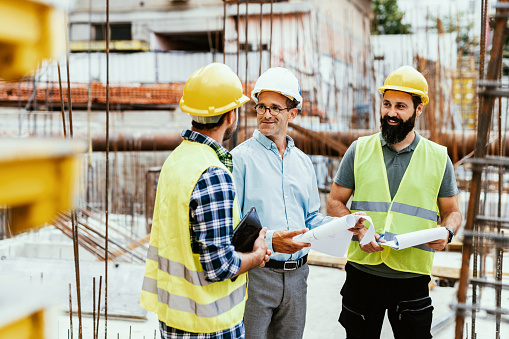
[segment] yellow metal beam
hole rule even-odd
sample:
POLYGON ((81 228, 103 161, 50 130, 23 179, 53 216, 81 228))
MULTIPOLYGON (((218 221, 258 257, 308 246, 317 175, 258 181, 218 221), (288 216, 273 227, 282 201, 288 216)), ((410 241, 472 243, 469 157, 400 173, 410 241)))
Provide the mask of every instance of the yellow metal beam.
POLYGON ((0 78, 8 80, 14 80, 28 75, 38 68, 42 60, 56 58, 59 53, 64 50, 65 36, 64 11, 41 2, 25 0, 0 0, 0 78))
POLYGON ((0 148, 2 152, 0 156, 0 204, 10 208, 10 230, 12 234, 17 234, 36 227, 42 226, 47 222, 51 221, 59 210, 69 210, 72 206, 76 189, 78 170, 79 170, 78 155, 86 150, 86 144, 82 142, 73 142, 64 140, 30 139, 0 140, 0 148))
MULTIPOLYGON (((120 40, 116 41, 110 41, 110 51, 150 51, 150 45, 148 42, 136 40, 120 40)), ((70 41, 70 50, 73 52, 77 52, 98 51, 105 51, 106 47, 105 41, 92 41, 90 44, 89 41, 70 41)))

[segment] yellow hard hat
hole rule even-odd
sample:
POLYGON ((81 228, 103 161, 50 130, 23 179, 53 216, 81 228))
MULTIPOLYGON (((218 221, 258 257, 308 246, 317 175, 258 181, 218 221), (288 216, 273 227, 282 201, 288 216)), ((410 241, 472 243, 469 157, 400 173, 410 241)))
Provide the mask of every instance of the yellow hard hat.
POLYGON ((426 80, 423 75, 411 66, 402 66, 389 74, 385 81, 383 86, 378 88, 383 95, 386 90, 394 90, 408 93, 413 94, 420 96, 423 104, 425 105, 429 102, 428 91, 428 85, 426 80))
POLYGON ((180 100, 180 108, 185 112, 194 116, 209 117, 217 116, 230 111, 241 106, 250 99, 243 94, 242 84, 237 75, 225 64, 215 62, 201 68, 194 72, 185 83, 183 94, 180 100))

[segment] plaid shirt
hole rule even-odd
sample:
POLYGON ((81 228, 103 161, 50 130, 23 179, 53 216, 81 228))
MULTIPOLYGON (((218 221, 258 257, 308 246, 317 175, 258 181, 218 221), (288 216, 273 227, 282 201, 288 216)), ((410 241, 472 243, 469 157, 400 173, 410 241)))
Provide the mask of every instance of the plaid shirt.
MULTIPOLYGON (((189 205, 190 215, 191 245, 194 253, 199 253, 199 258, 208 281, 223 281, 234 277, 240 268, 241 259, 231 243, 231 239, 233 235, 233 206, 236 193, 231 174, 221 168, 211 167, 204 172, 194 188, 189 205)), ((207 339, 211 338, 224 339, 244 338, 244 325, 242 321, 228 329, 213 333, 191 333, 166 326, 165 322, 160 322, 161 335, 163 339, 185 338, 190 339, 207 339)), ((189 130, 184 130, 181 135, 184 139, 208 145, 215 151, 220 161, 232 172, 233 166, 232 157, 230 153, 213 139, 199 133, 189 130)))

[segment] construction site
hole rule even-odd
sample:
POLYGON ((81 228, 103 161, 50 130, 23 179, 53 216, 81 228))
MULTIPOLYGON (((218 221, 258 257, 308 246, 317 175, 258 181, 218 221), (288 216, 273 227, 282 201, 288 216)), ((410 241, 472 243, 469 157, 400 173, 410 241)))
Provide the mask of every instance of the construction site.
MULTIPOLYGON (((186 81, 194 71, 215 61, 229 66, 242 82, 243 92, 249 98, 259 76, 271 67, 284 67, 293 72, 299 81, 303 102, 296 119, 289 123, 288 134, 313 163, 321 203, 320 212, 324 215, 336 172, 349 146, 360 137, 380 132, 382 97, 378 89, 392 70, 409 64, 422 74, 428 83, 429 102, 414 126, 420 135, 447 148, 458 186, 457 201, 463 220, 451 243, 435 253, 429 288, 434 308, 431 333, 436 339, 509 338, 509 237, 504 234, 509 227, 509 33, 509 0, 431 1, 397 0, 404 22, 411 24, 411 32, 394 34, 373 31, 381 17, 374 9, 387 1, 359 0, 0 0, 0 287, 0 339, 63 338, 161 338, 157 316, 139 306, 159 177, 164 161, 182 141, 181 131, 191 128, 191 118, 179 106, 186 81)), ((305 339, 347 337, 339 319, 347 259, 311 251, 308 257, 309 268, 305 339)), ((252 137, 258 123, 255 102, 251 99, 239 109, 238 128, 223 145, 228 151, 252 137)), ((385 320, 380 338, 394 338, 389 322, 385 320)), ((380 293, 374 285, 371 294, 380 293)))

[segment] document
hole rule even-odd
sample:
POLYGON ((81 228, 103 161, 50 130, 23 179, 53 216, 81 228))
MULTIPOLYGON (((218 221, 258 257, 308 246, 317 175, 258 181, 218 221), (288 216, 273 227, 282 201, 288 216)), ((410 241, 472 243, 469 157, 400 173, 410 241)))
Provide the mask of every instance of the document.
POLYGON ((379 243, 379 245, 391 247, 392 249, 399 250, 423 244, 446 237, 449 233, 445 227, 438 227, 436 228, 422 230, 394 236, 391 240, 384 243, 379 243))
POLYGON ((375 229, 370 217, 350 214, 339 218, 335 218, 331 221, 325 224, 298 236, 294 237, 293 240, 301 242, 311 243, 311 249, 330 255, 341 257, 346 256, 349 244, 352 239, 353 233, 347 230, 353 227, 360 218, 364 218, 371 224, 361 243, 363 245, 370 242, 373 238, 375 233, 375 229))

